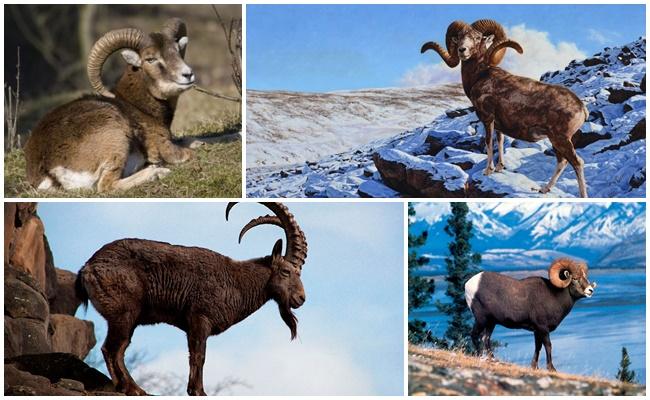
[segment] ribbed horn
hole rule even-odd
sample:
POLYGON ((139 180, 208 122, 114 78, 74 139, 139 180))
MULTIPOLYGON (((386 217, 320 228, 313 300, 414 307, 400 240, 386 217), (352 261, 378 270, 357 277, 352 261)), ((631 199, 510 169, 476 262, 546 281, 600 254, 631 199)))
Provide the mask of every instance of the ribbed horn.
POLYGON ((274 216, 267 215, 256 218, 252 220, 243 227, 239 235, 239 244, 246 232, 255 227, 261 225, 265 224, 269 224, 278 226, 282 227, 282 223, 278 217, 274 216))
MULTIPOLYGON (((176 18, 170 18, 164 25, 161 31, 162 34, 175 41, 177 41, 181 38, 187 36, 187 29, 186 25, 182 19, 176 18)), ((181 57, 185 58, 184 57, 186 48, 182 48, 180 51, 181 57)))
MULTIPOLYGON (((482 19, 474 22, 471 26, 476 30, 482 33, 483 36, 494 35, 494 40, 492 46, 488 50, 489 53, 494 46, 494 45, 506 39, 506 34, 502 25, 495 21, 490 19, 482 19)), ((495 66, 501 62, 505 55, 505 48, 500 48, 499 51, 493 52, 494 53, 490 60, 490 65, 495 66)))
POLYGON ((447 50, 443 49, 438 43, 430 42, 425 43, 421 48, 421 54, 428 50, 432 50, 436 51, 447 65, 451 68, 456 67, 460 61, 457 50, 457 45, 453 42, 453 38, 457 36, 458 32, 470 26, 462 21, 454 21, 448 26, 445 41, 447 50))
POLYGON ((101 77, 102 67, 110 55, 119 50, 127 48, 135 50, 139 50, 143 43, 146 34, 142 30, 131 28, 125 28, 111 31, 102 36, 92 47, 88 56, 87 71, 88 79, 94 91, 105 97, 112 98, 116 97, 103 84, 101 77))
POLYGON ((515 41, 510 39, 506 39, 496 43, 495 43, 488 49, 486 54, 486 58, 491 66, 495 66, 499 64, 503 58, 505 54, 505 49, 508 47, 515 49, 519 54, 523 54, 523 49, 521 45, 515 41))
POLYGON ((586 268, 585 265, 568 258, 561 258, 554 261, 549 268, 548 273, 549 279, 553 285, 559 288, 565 288, 569 286, 572 277, 576 276, 579 268, 586 268), (565 278, 565 271, 569 272, 569 276, 565 278))

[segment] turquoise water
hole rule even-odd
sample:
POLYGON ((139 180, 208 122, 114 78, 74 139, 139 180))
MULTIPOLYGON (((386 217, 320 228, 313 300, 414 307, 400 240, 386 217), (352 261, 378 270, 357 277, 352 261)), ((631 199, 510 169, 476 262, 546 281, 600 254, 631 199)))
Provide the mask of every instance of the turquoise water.
MULTIPOLYGON (((625 270, 608 270, 590 269, 589 273, 590 279, 599 283, 592 298, 579 300, 572 310, 555 331, 551 333, 554 366, 561 372, 599 376, 614 379, 621 357, 621 347, 626 346, 632 362, 631 367, 635 372, 640 383, 645 383, 645 360, 646 356, 645 341, 646 330, 645 317, 645 269, 625 270)), ((523 365, 529 365, 534 351, 534 340, 532 332, 521 330, 511 330, 497 325, 492 338, 507 343, 507 347, 499 348, 496 353, 498 359, 523 365)), ((446 317, 440 314, 434 306, 428 306, 410 313, 409 318, 417 318, 427 322, 434 335, 442 336, 446 328, 446 317)), ((436 277, 436 293, 432 300, 446 301, 445 291, 446 285, 442 277, 436 277)), ((543 349, 540 358, 540 366, 545 368, 545 357, 543 349)))

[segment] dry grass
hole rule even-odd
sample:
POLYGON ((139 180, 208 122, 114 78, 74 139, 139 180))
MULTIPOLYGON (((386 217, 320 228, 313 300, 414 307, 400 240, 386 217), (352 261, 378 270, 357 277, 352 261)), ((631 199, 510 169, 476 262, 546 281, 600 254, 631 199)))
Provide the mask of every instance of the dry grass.
POLYGON ((470 368, 483 370, 514 378, 519 378, 527 376, 542 377, 548 376, 564 380, 580 381, 590 383, 604 383, 613 385, 620 384, 620 382, 609 380, 599 377, 568 374, 559 372, 551 372, 545 369, 534 369, 509 363, 488 360, 453 351, 427 348, 409 344, 408 349, 409 355, 416 355, 424 357, 425 363, 443 367, 470 368))

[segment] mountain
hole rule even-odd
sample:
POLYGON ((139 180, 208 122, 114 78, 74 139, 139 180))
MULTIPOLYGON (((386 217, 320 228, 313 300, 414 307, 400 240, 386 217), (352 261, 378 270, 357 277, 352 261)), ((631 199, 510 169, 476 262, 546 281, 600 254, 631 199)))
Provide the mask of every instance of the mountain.
MULTIPOLYGON (((246 151, 256 163, 247 163, 247 196, 252 197, 577 197, 578 191, 574 170, 567 168, 551 192, 543 195, 536 190, 548 182, 555 168, 556 160, 549 139, 531 143, 506 138, 505 159, 507 170, 484 177, 486 158, 481 124, 472 108, 448 109, 443 113, 431 102, 419 96, 408 96, 409 89, 375 89, 374 95, 385 92, 386 113, 377 118, 380 108, 374 108, 364 125, 344 124, 338 130, 339 116, 364 115, 365 111, 345 108, 342 98, 335 101, 334 113, 328 99, 307 102, 301 114, 291 118, 285 109, 302 102, 300 95, 275 102, 273 108, 266 104, 267 119, 255 118, 257 105, 252 104, 248 123, 253 127, 253 145, 246 151), (358 143, 359 134, 388 126, 381 121, 409 120, 411 114, 417 115, 418 121, 433 121, 389 137, 381 136, 356 147, 349 145, 358 143), (324 151, 293 148, 293 143, 301 140, 300 132, 322 118, 335 122, 319 132, 306 130, 306 141, 314 141, 311 147, 322 147, 324 151), (275 153, 286 153, 286 165, 262 165, 265 151, 271 160, 284 157, 275 153), (273 133, 265 140, 261 134, 276 114, 280 116, 281 125, 270 129, 273 133), (341 147, 331 146, 332 139, 320 144, 317 137, 334 134, 341 147), (391 107, 391 95, 403 101, 399 108, 391 107), (303 151, 307 162, 291 155, 303 151), (297 128, 292 131, 283 127, 290 123, 297 128), (335 154, 322 155, 331 151, 343 151, 335 154), (322 156, 314 161, 313 156, 322 156)), ((607 48, 587 59, 572 61, 564 70, 545 73, 541 81, 567 86, 578 95, 589 110, 588 120, 574 137, 577 152, 585 162, 585 174, 590 197, 613 198, 618 197, 645 198, 646 176, 645 80, 646 44, 645 37, 635 41, 618 47, 607 48)))
POLYGON ((307 93, 280 91, 247 91, 247 167, 294 164, 318 160, 328 155, 342 152, 360 146, 377 139, 392 137, 395 133, 420 126, 431 121, 432 117, 450 108, 467 107, 470 103, 459 84, 449 84, 432 87, 373 89, 319 93, 307 93))
MULTIPOLYGON (((499 270, 542 268, 548 265, 549 260, 563 256, 569 256, 583 259, 595 267, 636 267, 645 265, 645 203, 524 203, 503 202, 499 203, 469 203, 470 211, 468 216, 474 225, 472 247, 483 254, 483 266, 499 270)), ((410 230, 415 235, 427 230, 429 237, 425 245, 417 249, 419 254, 430 259, 430 266, 425 270, 432 273, 444 271, 443 255, 447 253, 449 238, 443 230, 450 211, 448 203, 415 203, 416 215, 411 221, 410 230)))

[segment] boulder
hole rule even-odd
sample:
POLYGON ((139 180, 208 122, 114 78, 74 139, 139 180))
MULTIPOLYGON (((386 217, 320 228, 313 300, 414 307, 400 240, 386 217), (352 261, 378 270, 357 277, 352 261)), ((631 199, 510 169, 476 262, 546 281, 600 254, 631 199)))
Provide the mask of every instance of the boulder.
POLYGON ((80 395, 79 391, 74 391, 54 386, 50 380, 42 376, 32 374, 28 372, 20 370, 13 364, 5 364, 4 371, 4 388, 6 396, 19 395, 35 395, 44 396, 67 395, 80 395))
POLYGON ((358 188, 358 193, 360 197, 367 198, 390 198, 399 197, 399 192, 396 191, 387 186, 382 183, 375 180, 367 180, 360 184, 358 188))
POLYGON ((66 353, 48 353, 44 354, 26 355, 5 359, 5 365, 9 364, 21 371, 47 378, 51 383, 55 383, 59 382, 63 379, 78 381, 82 384, 86 391, 115 391, 112 381, 102 373, 86 364, 74 355, 66 353))
POLYGON ((65 314, 73 316, 81 303, 81 302, 76 295, 75 288, 76 274, 70 271, 57 268, 55 268, 57 284, 56 291, 54 298, 50 303, 50 312, 53 314, 65 314))
POLYGON ((438 163, 416 157, 396 149, 383 149, 373 155, 373 160, 385 184, 398 191, 414 197, 464 197, 468 176, 459 166, 447 163, 438 163))
POLYGON ((16 211, 16 203, 4 203, 4 263, 6 267, 9 263, 10 245, 13 239, 15 227, 16 211))
POLYGON ((96 343, 94 332, 94 326, 92 322, 78 319, 72 316, 63 314, 52 314, 50 317, 50 327, 52 352, 72 353, 81 359, 85 358, 96 343))
POLYGON ((619 104, 624 102, 635 95, 639 94, 639 91, 620 88, 621 89, 607 88, 610 94, 608 98, 608 102, 615 104, 619 104))
POLYGON ((50 339, 48 329, 48 323, 28 318, 21 318, 15 319, 5 316, 4 326, 5 342, 5 357, 12 357, 27 354, 47 353, 51 351, 50 339))
POLYGON ((49 306, 43 294, 39 289, 39 284, 30 276, 24 272, 10 267, 6 267, 4 275, 4 290, 5 316, 12 318, 27 318, 37 320, 42 322, 47 321, 49 313, 49 306))

